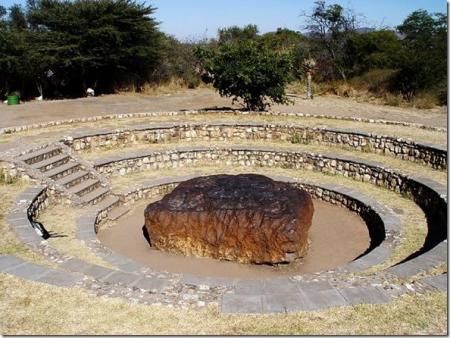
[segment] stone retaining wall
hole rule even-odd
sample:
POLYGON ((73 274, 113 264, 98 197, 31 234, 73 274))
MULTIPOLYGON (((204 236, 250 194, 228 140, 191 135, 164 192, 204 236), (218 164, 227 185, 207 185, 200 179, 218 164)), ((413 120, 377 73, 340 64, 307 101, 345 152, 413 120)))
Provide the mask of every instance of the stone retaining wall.
POLYGON ((293 143, 309 144, 313 143, 331 145, 336 145, 359 151, 380 153, 428 165, 437 169, 445 169, 447 165, 447 150, 440 146, 416 142, 399 138, 341 129, 321 128, 314 128, 297 125, 249 123, 242 124, 218 122, 209 124, 194 123, 186 124, 169 123, 163 124, 153 124, 132 129, 83 135, 67 138, 63 141, 77 151, 101 149, 107 147, 119 147, 130 146, 137 142, 160 143, 178 141, 211 141, 250 140, 285 141, 293 143))
POLYGON ((292 169, 305 169, 317 171, 333 175, 339 175, 383 187, 409 197, 417 202, 427 216, 429 230, 429 234, 423 250, 427 250, 447 238, 447 222, 446 211, 447 207, 446 194, 446 187, 429 180, 417 177, 407 176, 374 162, 344 157, 340 157, 329 155, 320 155, 308 152, 280 151, 270 148, 253 148, 235 147, 228 149, 201 148, 197 147, 163 151, 150 151, 113 157, 96 163, 96 167, 99 172, 109 175, 114 174, 124 175, 128 173, 144 170, 155 170, 165 168, 176 168, 219 165, 249 167, 278 167, 292 169))
POLYGON ((294 117, 317 118, 336 120, 361 122, 412 127, 427 130, 433 130, 439 132, 447 132, 447 128, 441 128, 415 123, 379 119, 370 119, 358 117, 337 116, 333 115, 317 114, 292 113, 272 111, 262 112, 253 112, 234 110, 227 111, 221 110, 193 110, 191 111, 152 112, 134 113, 113 114, 98 116, 93 116, 62 120, 52 121, 19 126, 11 126, 0 129, 0 134, 9 134, 36 129, 45 128, 56 126, 99 121, 104 120, 108 120, 134 118, 140 118, 162 116, 181 116, 200 115, 218 113, 236 115, 274 116, 289 116, 294 117))
MULTIPOLYGON (((367 226, 371 240, 369 248, 355 260, 344 267, 339 267, 339 273, 345 273, 359 271, 366 269, 373 265, 379 264, 388 258, 392 251, 394 244, 394 240, 398 242, 400 234, 400 220, 393 212, 382 207, 378 202, 352 190, 336 185, 327 185, 323 184, 319 185, 311 183, 298 181, 285 176, 269 176, 274 180, 286 182, 296 187, 304 189, 310 193, 312 197, 321 200, 344 207, 357 214, 364 220, 367 226)), ((197 177, 197 175, 187 175, 189 176, 167 177, 160 179, 151 180, 137 187, 130 187, 124 193, 124 200, 129 203, 137 201, 141 199, 149 199, 169 193, 181 182, 197 177)), ((95 228, 101 226, 97 217, 95 228)))
MULTIPOLYGON (((386 279, 391 277, 408 278, 418 272, 425 271, 437 265, 445 259, 446 247, 443 243, 416 259, 385 270, 390 273, 380 272, 367 278, 361 277, 356 280, 348 273, 362 270, 385 259, 393 246, 386 240, 369 253, 338 269, 288 278, 284 277, 244 280, 236 279, 203 277, 184 275, 174 278, 168 273, 141 271, 141 264, 111 252, 108 262, 118 267, 118 271, 93 264, 71 257, 59 257, 60 253, 51 249, 52 257, 64 269, 53 269, 30 263, 12 256, 0 256, 0 270, 24 278, 54 285, 67 287, 77 285, 92 291, 99 291, 104 286, 109 295, 114 294, 134 301, 136 296, 145 302, 180 305, 180 298, 187 301, 193 299, 187 304, 200 308, 210 303, 218 303, 222 312, 259 313, 317 310, 334 306, 386 302, 407 291, 403 286, 396 286, 386 279)), ((348 200, 357 199, 360 206, 354 206, 359 212, 372 209, 375 214, 373 221, 388 228, 390 223, 398 225, 397 217, 377 203, 361 195, 355 195, 347 188, 336 186, 313 186, 284 177, 272 177, 276 179, 301 185, 327 200, 326 196, 330 196, 330 201, 342 202, 341 197, 348 200)), ((45 198, 45 188, 36 187, 28 189, 18 197, 20 203, 32 209, 38 208, 45 198)), ((15 226, 16 230, 26 228, 36 237, 28 222, 28 218, 21 213, 15 212, 7 216, 9 223, 15 226)), ((446 277, 438 280, 427 278, 425 286, 446 290, 446 277)), ((89 214, 83 223, 92 229, 95 216, 89 214)), ((165 182, 153 182, 150 186, 174 183, 174 178, 165 178, 165 182)), ((30 239, 26 231, 21 238, 25 243, 36 242, 35 237, 30 239)), ((101 290, 97 295, 106 295, 101 290)))

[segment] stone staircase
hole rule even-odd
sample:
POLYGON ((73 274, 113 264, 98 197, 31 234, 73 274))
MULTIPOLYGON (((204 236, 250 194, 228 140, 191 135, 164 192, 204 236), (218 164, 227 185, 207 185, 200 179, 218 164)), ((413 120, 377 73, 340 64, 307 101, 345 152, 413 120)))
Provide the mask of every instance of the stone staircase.
POLYGON ((16 165, 24 170, 31 177, 44 183, 72 201, 77 205, 82 206, 94 206, 98 210, 109 210, 108 219, 114 220, 120 217, 130 210, 122 202, 121 197, 113 193, 108 182, 102 175, 97 172, 91 164, 81 159, 74 154, 71 148, 60 142, 55 142, 44 146, 21 154, 15 157, 14 161, 16 165))

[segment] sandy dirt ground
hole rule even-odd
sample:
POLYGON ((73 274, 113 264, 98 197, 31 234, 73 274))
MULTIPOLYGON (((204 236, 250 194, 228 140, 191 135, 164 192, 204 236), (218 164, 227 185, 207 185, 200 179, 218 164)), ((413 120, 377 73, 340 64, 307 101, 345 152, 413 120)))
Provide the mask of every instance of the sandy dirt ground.
POLYGON ((271 277, 279 275, 292 275, 320 271, 333 268, 350 262, 362 253, 369 247, 370 239, 366 224, 360 217, 344 208, 320 201, 314 200, 314 214, 309 236, 311 243, 308 253, 306 257, 288 265, 277 267, 262 265, 241 264, 205 258, 186 257, 182 255, 164 252, 150 248, 142 233, 142 226, 144 222, 144 210, 147 204, 156 200, 156 199, 138 203, 132 211, 121 218, 111 227, 99 231, 98 237, 106 246, 119 253, 141 262, 158 271, 166 271, 215 277, 248 278, 271 277))
MULTIPOLYGON (((62 120, 89 116, 122 113, 189 110, 212 108, 222 108, 226 107, 241 108, 239 104, 232 106, 230 98, 222 98, 213 90, 202 88, 203 89, 188 90, 174 94, 157 96, 152 96, 140 94, 122 94, 99 96, 100 97, 49 101, 30 101, 16 106, 0 105, 0 127, 8 127, 57 120, 62 120)), ((385 106, 358 102, 353 99, 330 96, 317 97, 313 100, 307 100, 297 97, 294 105, 276 105, 271 108, 275 111, 296 112, 315 114, 323 114, 341 116, 350 116, 412 122, 439 127, 447 127, 447 107, 442 107, 426 110, 385 106)))

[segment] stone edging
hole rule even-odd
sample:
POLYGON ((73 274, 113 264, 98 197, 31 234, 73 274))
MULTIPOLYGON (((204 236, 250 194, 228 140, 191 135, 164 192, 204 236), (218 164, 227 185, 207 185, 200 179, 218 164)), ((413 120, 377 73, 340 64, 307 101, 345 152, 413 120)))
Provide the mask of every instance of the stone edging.
MULTIPOLYGON (((382 263, 390 254, 393 248, 393 242, 399 239, 400 231, 400 221, 397 215, 391 210, 382 206, 374 200, 356 191, 336 185, 316 184, 294 180, 288 177, 268 175, 275 180, 285 182, 308 191, 313 197, 333 204, 340 205, 359 215, 366 223, 369 229, 371 240, 371 246, 363 256, 344 266, 339 267, 336 269, 341 275, 345 273, 361 271, 371 266, 382 263)), ((187 175, 189 176, 168 177, 160 179, 150 180, 142 185, 138 188, 129 188, 124 193, 124 200, 129 203, 144 198, 149 198, 168 193, 181 182, 190 179, 197 177, 197 175, 187 175)), ((318 273, 315 273, 308 276, 314 278, 318 278, 318 273)), ((306 278, 307 274, 302 274, 302 278, 306 278)), ((95 229, 100 225, 96 222, 95 229)))
POLYGON ((447 149, 441 146, 399 138, 344 129, 320 127, 308 127, 292 124, 261 123, 249 122, 243 123, 233 122, 213 121, 207 124, 201 123, 169 123, 144 125, 137 128, 129 128, 111 131, 84 133, 64 138, 63 142, 77 151, 101 149, 106 146, 114 146, 121 147, 139 141, 154 143, 183 140, 188 142, 198 140, 216 141, 233 140, 276 140, 306 143, 332 144, 359 151, 368 151, 397 157, 401 159, 422 163, 437 169, 445 169, 447 165, 447 149))
MULTIPOLYGON (((379 287, 369 286, 343 287, 336 287, 325 281, 318 282, 310 281, 295 282, 287 278, 275 278, 270 280, 244 281, 233 281, 233 287, 229 290, 225 285, 222 289, 221 308, 222 312, 261 312, 265 313, 320 309, 332 306, 385 302, 391 299, 391 292, 379 287), (283 291, 281 294, 274 292, 281 287, 283 291), (292 290, 297 292, 292 294, 292 290)), ((25 278, 62 286, 69 286, 81 283, 86 277, 82 278, 83 274, 99 279, 107 283, 130 284, 137 288, 151 289, 151 292, 162 292, 169 286, 162 280, 143 276, 123 271, 115 271, 97 266, 75 259, 70 259, 62 263, 64 268, 76 273, 68 273, 48 268, 43 268, 32 263, 14 262, 15 257, 1 256, 0 261, 0 268, 6 264, 6 272, 25 278)), ((29 203, 29 208, 22 209, 22 214, 16 211, 8 216, 8 220, 17 228, 24 227, 28 222, 28 230, 32 231, 28 219, 45 205, 45 188, 30 188, 17 199, 21 203, 29 203)), ((208 283, 213 281, 212 285, 199 285, 199 289, 208 290, 218 287, 215 280, 210 278, 201 282, 208 283)), ((181 281, 187 284, 195 284, 195 278, 187 276, 181 281)), ((431 278, 429 286, 433 288, 440 283, 431 278)), ((128 266, 127 261, 123 265, 128 266)))
MULTIPOLYGON (((384 288, 373 283, 369 285, 343 286, 334 285, 328 281, 330 276, 329 271, 322 280, 318 274, 302 275, 299 280, 283 277, 260 280, 241 280, 226 278, 201 277, 186 275, 182 276, 181 283, 194 286, 204 290, 208 290, 217 287, 232 288, 221 295, 220 302, 221 311, 227 313, 268 313, 318 310, 341 305, 353 305, 367 303, 382 303, 387 302, 405 292, 403 288, 384 288)), ((388 232, 398 232, 399 219, 393 212, 381 206, 375 201, 348 189, 337 186, 315 186, 295 181, 286 177, 271 177, 275 179, 295 184, 307 189, 318 198, 343 204, 348 207, 350 203, 341 197, 346 196, 374 210, 388 232)), ((441 263, 447 252, 445 243, 441 243, 436 247, 415 259, 388 269, 388 274, 396 277, 405 278, 427 270, 441 263)), ((179 177, 170 177, 146 182, 138 189, 129 188, 125 195, 125 199, 129 202, 142 198, 158 195, 171 189, 179 182, 196 176, 194 175, 179 177)), ((382 244, 366 255, 336 270, 341 274, 359 271, 381 262, 388 256, 392 246, 385 240, 382 244)), ((446 289, 445 276, 427 277, 425 285, 442 290, 446 289)), ((354 211, 361 212, 362 208, 353 206, 354 211)), ((366 213, 365 221, 374 218, 366 213)), ((334 273, 330 277, 337 278, 334 273)), ((91 223, 91 230, 95 226, 91 223)))
POLYGON ((383 124, 392 125, 404 126, 440 132, 447 132, 447 128, 443 128, 428 126, 422 124, 396 121, 379 119, 369 119, 357 117, 350 117, 319 114, 291 113, 287 113, 274 111, 264 112, 251 112, 235 110, 228 111, 216 110, 193 110, 187 111, 157 112, 129 113, 102 115, 72 119, 45 122, 28 125, 4 127, 6 128, 0 128, 0 134, 8 134, 35 129, 44 128, 55 126, 77 123, 92 122, 104 120, 132 118, 140 118, 160 116, 184 116, 217 113, 222 113, 238 115, 287 116, 315 118, 320 118, 336 120, 383 124))
POLYGON ((172 168, 181 168, 187 166, 224 164, 228 166, 261 167, 278 167, 296 169, 302 168, 335 175, 336 174, 377 185, 410 197, 416 203, 421 207, 427 217, 429 233, 424 244, 424 251, 431 248, 447 238, 447 204, 446 187, 428 179, 399 173, 376 162, 329 154, 317 154, 309 152, 280 151, 275 148, 263 147, 239 147, 235 146, 227 148, 187 147, 174 150, 146 151, 111 157, 97 161, 94 165, 98 171, 104 174, 125 174, 131 172, 149 169, 172 168))

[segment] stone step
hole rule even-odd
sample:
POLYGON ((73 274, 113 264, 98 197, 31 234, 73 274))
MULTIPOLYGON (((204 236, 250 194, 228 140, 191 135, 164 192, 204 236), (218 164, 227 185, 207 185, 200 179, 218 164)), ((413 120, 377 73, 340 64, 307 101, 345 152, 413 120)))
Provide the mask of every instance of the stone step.
POLYGON ((89 176, 89 172, 83 170, 79 170, 69 175, 63 177, 57 180, 57 183, 69 188, 77 184, 85 179, 89 176))
POLYGON ((102 187, 98 187, 98 188, 81 197, 83 203, 96 204, 98 201, 100 199, 106 194, 110 192, 110 190, 106 188, 102 187))
POLYGON ((46 171, 57 167, 68 162, 70 158, 69 154, 62 153, 61 154, 51 157, 42 161, 37 162, 31 165, 34 169, 37 169, 42 171, 46 171))
POLYGON ((99 180, 95 179, 88 179, 83 181, 78 184, 73 186, 67 190, 72 194, 75 194, 80 196, 90 192, 96 189, 100 183, 99 180))
POLYGON ((79 163, 75 162, 69 162, 60 166, 49 170, 44 173, 47 177, 54 179, 58 179, 78 171, 77 169, 81 166, 79 163))
POLYGON ((112 207, 117 203, 120 201, 119 197, 114 195, 108 195, 100 202, 96 205, 96 209, 99 210, 105 210, 112 207))
POLYGON ((130 211, 130 209, 129 207, 125 205, 120 205, 122 206, 114 207, 108 214, 108 219, 114 221, 116 220, 130 211))
POLYGON ((52 145, 36 151, 35 151, 22 155, 17 158, 18 160, 26 162, 27 164, 31 164, 39 161, 39 160, 47 158, 53 156, 57 153, 61 152, 61 148, 60 147, 55 145, 52 145))

